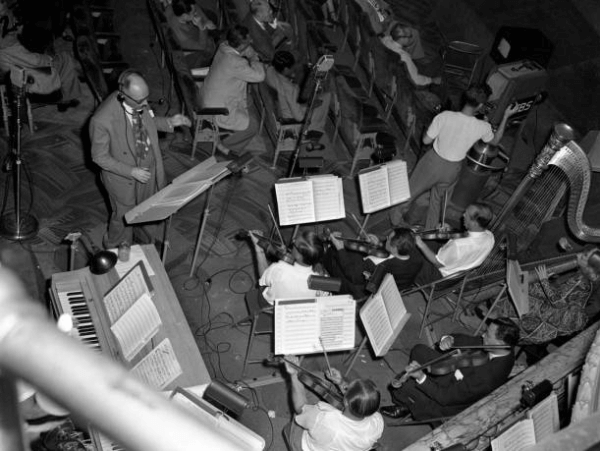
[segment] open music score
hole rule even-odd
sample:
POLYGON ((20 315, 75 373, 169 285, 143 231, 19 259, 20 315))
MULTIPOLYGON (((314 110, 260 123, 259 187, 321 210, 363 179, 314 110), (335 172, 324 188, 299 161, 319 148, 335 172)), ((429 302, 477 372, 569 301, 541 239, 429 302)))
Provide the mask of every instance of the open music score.
POLYGON ((341 295, 302 299, 275 299, 275 354, 301 354, 322 353, 324 348, 329 352, 353 349, 355 345, 355 321, 356 303, 352 297, 347 295, 341 295))
POLYGON ((329 174, 298 178, 287 178, 278 180, 275 185, 275 190, 277 199, 279 220, 281 226, 301 224, 345 218, 345 209, 342 178, 329 174))
POLYGON ((360 311, 360 316, 374 351, 375 355, 378 357, 385 355, 408 320, 411 315, 407 311, 394 279, 392 275, 388 273, 385 276, 377 292, 370 297, 360 311))
MULTIPOLYGON (((153 291, 148 272, 143 261, 138 261, 109 291, 104 297, 104 302, 111 324, 112 324, 144 294, 151 295, 153 291)), ((141 246, 133 246, 135 247, 141 250, 141 246)))
POLYGON ((361 200, 364 214, 367 214, 381 210, 403 202, 410 199, 410 190, 408 180, 408 175, 406 162, 402 160, 393 160, 393 161, 364 169, 358 173, 358 177, 361 194, 361 200))

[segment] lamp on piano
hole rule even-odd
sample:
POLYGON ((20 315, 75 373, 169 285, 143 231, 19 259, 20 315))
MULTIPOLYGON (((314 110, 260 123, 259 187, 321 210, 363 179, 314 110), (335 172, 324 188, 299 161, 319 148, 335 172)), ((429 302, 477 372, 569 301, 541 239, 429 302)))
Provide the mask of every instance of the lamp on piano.
POLYGON ((81 240, 85 247, 91 255, 89 263, 91 273, 98 275, 104 274, 114 267, 117 261, 117 256, 115 253, 105 250, 101 250, 91 242, 91 241, 83 232, 81 235, 81 240))

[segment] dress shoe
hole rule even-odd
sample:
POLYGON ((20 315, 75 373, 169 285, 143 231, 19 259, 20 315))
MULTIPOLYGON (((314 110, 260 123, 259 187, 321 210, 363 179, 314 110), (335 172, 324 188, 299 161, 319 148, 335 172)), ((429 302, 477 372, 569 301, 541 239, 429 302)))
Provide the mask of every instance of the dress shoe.
POLYGON ((379 411, 385 416, 396 419, 405 417, 410 414, 410 410, 406 406, 399 404, 395 404, 393 405, 380 407, 379 411))

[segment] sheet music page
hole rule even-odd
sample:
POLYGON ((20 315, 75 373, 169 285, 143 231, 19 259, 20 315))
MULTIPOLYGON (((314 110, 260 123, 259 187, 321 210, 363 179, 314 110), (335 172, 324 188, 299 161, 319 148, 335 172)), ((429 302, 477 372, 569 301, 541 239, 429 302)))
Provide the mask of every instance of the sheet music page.
POLYGON ((385 166, 380 166, 374 170, 370 168, 366 170, 359 172, 358 176, 361 195, 361 200, 364 214, 366 214, 381 210, 390 206, 390 195, 388 183, 388 175, 385 166))
POLYGON ((525 419, 516 423, 511 427, 493 440, 491 441, 492 451, 523 451, 536 443, 534 429, 533 420, 529 419, 525 419))
POLYGON ((147 293, 143 295, 110 327, 120 345, 125 359, 129 361, 144 347, 157 332, 162 323, 158 312, 152 300, 147 293))
POLYGON ((313 185, 311 181, 298 179, 298 181, 292 181, 282 182, 281 180, 275 184, 275 188, 277 200, 279 220, 281 226, 309 223, 316 221, 315 214, 313 185))
POLYGON ((324 221, 345 218, 345 207, 344 200, 342 178, 331 175, 321 175, 319 176, 313 176, 309 178, 313 185, 314 202, 315 210, 315 215, 316 221, 324 221))
POLYGON ((143 261, 137 263, 104 297, 104 304, 110 320, 111 326, 119 318, 144 294, 150 295, 151 288, 146 281, 147 275, 143 261))
POLYGON ((327 351, 337 351, 351 349, 355 347, 355 339, 356 303, 352 297, 347 295, 341 295, 337 296, 327 296, 317 298, 320 312, 320 331, 317 340, 321 346, 319 346, 321 353, 324 346, 327 351))
POLYGON ((404 304, 400 293, 392 275, 388 273, 385 276, 380 286, 379 291, 381 294, 392 327, 396 326, 406 314, 407 310, 404 304))
POLYGON ((406 162, 402 160, 395 160, 385 164, 388 173, 390 194, 390 204, 395 205, 406 201, 411 198, 407 166, 406 162))
POLYGON ((378 357, 386 343, 393 333, 393 329, 388 316, 382 294, 379 292, 370 297, 360 311, 360 317, 374 352, 378 357))
POLYGON ((318 352, 322 350, 319 338, 319 310, 316 297, 311 299, 281 300, 275 299, 275 355, 288 354, 292 355, 318 352))
POLYGON ((140 380, 150 386, 158 390, 162 390, 183 373, 169 338, 165 338, 162 342, 139 362, 131 371, 140 380))
POLYGON ((537 442, 559 430, 560 424, 558 408, 557 395, 552 392, 549 396, 530 409, 527 413, 527 417, 533 420, 536 442, 537 442))
MULTIPOLYGON (((149 276, 156 275, 142 248, 140 245, 132 245, 130 249, 130 257, 129 261, 125 262, 118 260, 115 266, 116 271, 121 279, 129 271, 139 262, 142 261, 144 265, 149 276)), ((110 249, 110 251, 118 255, 118 249, 110 249)))

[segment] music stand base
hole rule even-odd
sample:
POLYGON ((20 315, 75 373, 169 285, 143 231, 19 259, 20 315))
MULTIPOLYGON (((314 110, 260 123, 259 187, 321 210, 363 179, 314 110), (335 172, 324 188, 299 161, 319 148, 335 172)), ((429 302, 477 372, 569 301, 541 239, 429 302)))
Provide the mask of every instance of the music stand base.
POLYGON ((25 213, 20 214, 20 223, 17 225, 15 214, 11 213, 3 216, 0 219, 0 236, 9 240, 18 241, 31 239, 37 235, 39 225, 37 219, 33 216, 25 213))

